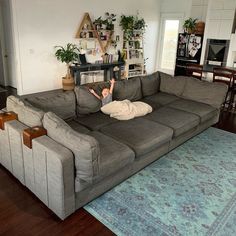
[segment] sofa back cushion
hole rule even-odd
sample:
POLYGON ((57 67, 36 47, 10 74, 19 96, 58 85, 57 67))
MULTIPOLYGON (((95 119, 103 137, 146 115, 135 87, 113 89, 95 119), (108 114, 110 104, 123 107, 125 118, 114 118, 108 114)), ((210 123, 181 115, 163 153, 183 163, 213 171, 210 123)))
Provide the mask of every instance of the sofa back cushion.
POLYGON ((155 72, 149 75, 144 76, 140 76, 142 92, 143 97, 150 96, 155 94, 159 91, 160 85, 160 79, 159 72, 155 72))
POLYGON ((136 101, 141 99, 142 97, 141 82, 139 77, 135 77, 127 80, 122 80, 116 81, 114 88, 113 95, 113 100, 117 100, 119 101, 127 99, 131 101, 136 101))
POLYGON ((33 94, 24 96, 24 99, 34 106, 46 112, 51 111, 53 112, 63 119, 66 119, 71 118, 76 116, 76 111, 75 113, 76 108, 76 104, 75 95, 73 91, 53 90, 54 91, 50 91, 33 94))
POLYGON ((7 111, 11 111, 15 112, 18 116, 19 121, 30 127, 37 126, 42 126, 42 121, 44 114, 44 112, 37 108, 32 106, 32 105, 25 101, 23 101, 17 97, 13 96, 9 96, 7 99, 7 111))
POLYGON ((89 183, 91 183, 98 174, 99 173, 100 153, 99 145, 96 139, 88 135, 76 132, 64 121, 52 112, 49 112, 44 115, 43 122, 44 127, 47 131, 47 135, 54 140, 72 151, 74 155, 75 160, 76 176, 76 181, 83 180, 89 183))
POLYGON ((188 77, 184 91, 182 96, 187 99, 207 104, 218 109, 220 108, 225 98, 227 91, 228 88, 226 84, 222 83, 215 83, 203 81, 201 81, 197 79, 192 77, 188 77))
POLYGON ((101 106, 101 101, 92 94, 90 92, 88 88, 84 86, 76 86, 74 90, 75 92, 77 104, 77 115, 84 115, 97 112, 100 110, 101 106))
POLYGON ((161 92, 163 92, 176 95, 177 96, 181 96, 183 93, 185 86, 187 77, 185 76, 175 76, 175 77, 171 75, 161 72, 159 72, 161 80, 160 89, 161 92))

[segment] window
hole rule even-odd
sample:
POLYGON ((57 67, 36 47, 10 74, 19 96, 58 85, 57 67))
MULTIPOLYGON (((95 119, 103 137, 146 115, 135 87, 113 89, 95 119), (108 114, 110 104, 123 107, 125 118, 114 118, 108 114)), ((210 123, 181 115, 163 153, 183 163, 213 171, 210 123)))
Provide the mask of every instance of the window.
POLYGON ((163 41, 162 45, 161 62, 161 69, 172 70, 174 70, 176 57, 177 44, 179 27, 179 20, 164 20, 163 31, 163 41))

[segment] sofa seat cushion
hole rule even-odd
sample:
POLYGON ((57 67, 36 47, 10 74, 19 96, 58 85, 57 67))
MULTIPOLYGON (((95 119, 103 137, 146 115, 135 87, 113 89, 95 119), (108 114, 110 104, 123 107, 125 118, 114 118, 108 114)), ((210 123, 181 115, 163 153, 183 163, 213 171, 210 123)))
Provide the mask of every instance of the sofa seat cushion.
POLYGON ((188 112, 198 115, 201 119, 201 123, 202 123, 210 119, 216 115, 217 115, 218 111, 217 109, 213 107, 206 104, 184 99, 180 99, 178 100, 173 102, 167 105, 170 107, 188 112))
POLYGON ((107 176, 115 172, 129 164, 133 162, 135 158, 135 154, 129 147, 122 143, 114 139, 99 132, 95 131, 89 133, 89 135, 93 137, 98 141, 100 149, 100 158, 99 169, 100 173, 99 174, 99 178, 107 176))
POLYGON ((73 91, 53 90, 54 91, 49 91, 23 96, 24 99, 34 106, 38 108, 43 110, 45 112, 51 111, 57 115, 61 118, 65 120, 66 119, 71 118, 76 116, 76 111, 75 113, 76 108, 76 104, 75 95, 73 91))
POLYGON ((200 118, 196 115, 188 112, 183 111, 168 107, 161 107, 161 108, 153 112, 145 117, 146 119, 154 121, 169 127, 173 129, 174 131, 174 137, 176 137, 188 131, 197 127, 200 122, 200 118))
POLYGON ((85 134, 87 134, 91 131, 88 129, 84 126, 80 124, 73 119, 65 122, 71 127, 71 128, 77 132, 85 134))
POLYGON ((116 123, 111 124, 101 128, 101 132, 127 145, 135 151, 137 157, 145 154, 157 148, 163 144, 168 142, 171 140, 173 133, 172 129, 161 124, 148 120, 144 118, 134 118, 136 119, 125 121, 120 121, 116 123))
POLYGON ((117 122, 117 120, 113 118, 111 118, 107 115, 106 115, 101 112, 99 112, 85 116, 78 117, 74 119, 77 122, 83 125, 91 130, 96 131, 100 130, 101 127, 117 122))
POLYGON ((180 98, 174 95, 162 92, 159 92, 155 94, 154 95, 143 98, 142 101, 145 101, 155 109, 159 107, 170 103, 179 99, 180 98))

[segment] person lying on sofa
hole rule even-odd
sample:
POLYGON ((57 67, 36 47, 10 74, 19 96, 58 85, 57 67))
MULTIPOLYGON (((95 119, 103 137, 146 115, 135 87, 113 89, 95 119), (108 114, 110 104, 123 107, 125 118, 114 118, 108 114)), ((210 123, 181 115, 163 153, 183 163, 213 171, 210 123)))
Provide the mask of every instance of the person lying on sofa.
POLYGON ((115 79, 113 78, 114 79, 110 80, 110 84, 111 84, 110 88, 105 88, 102 90, 102 94, 100 97, 93 89, 89 89, 90 92, 96 97, 100 100, 102 101, 102 106, 103 106, 111 102, 112 102, 112 95, 115 83, 115 79))

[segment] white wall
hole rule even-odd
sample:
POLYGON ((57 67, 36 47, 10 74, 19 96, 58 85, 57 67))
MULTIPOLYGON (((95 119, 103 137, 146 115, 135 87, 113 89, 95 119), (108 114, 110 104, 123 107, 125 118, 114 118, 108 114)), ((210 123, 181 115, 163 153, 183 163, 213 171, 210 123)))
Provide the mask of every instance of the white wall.
POLYGON ((16 63, 18 92, 20 95, 59 88, 61 87, 61 78, 65 73, 65 66, 56 60, 54 56, 54 45, 64 45, 69 42, 78 43, 78 41, 75 37, 76 32, 85 12, 89 12, 92 19, 104 14, 106 11, 118 14, 135 14, 139 9, 140 16, 144 17, 148 25, 145 37, 145 57, 149 58, 146 71, 151 72, 155 70, 156 50, 156 45, 158 33, 159 9, 159 1, 155 0, 149 0, 145 1, 139 0, 121 0, 117 1, 105 0, 96 1, 90 0, 72 0, 68 1, 62 0, 11 0, 12 5, 13 21, 13 34, 16 56, 16 63))
POLYGON ((235 44, 234 38, 232 34, 232 29, 234 17, 234 15, 236 7, 236 0, 209 0, 206 22, 204 37, 202 54, 201 59, 201 63, 204 63, 206 44, 207 39, 226 39, 231 40, 230 45, 229 55, 228 58, 227 63, 228 67, 233 65, 233 61, 232 57, 233 53, 233 44, 235 44))
POLYGON ((206 20, 207 15, 208 3, 209 0, 192 0, 191 14, 190 14, 192 18, 197 18, 198 20, 203 21, 205 22, 206 20))

